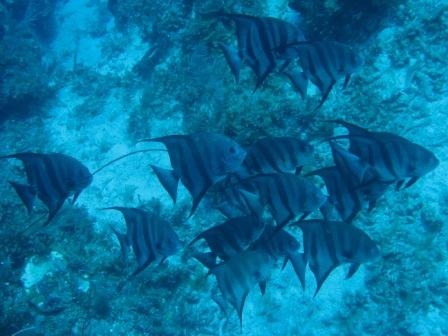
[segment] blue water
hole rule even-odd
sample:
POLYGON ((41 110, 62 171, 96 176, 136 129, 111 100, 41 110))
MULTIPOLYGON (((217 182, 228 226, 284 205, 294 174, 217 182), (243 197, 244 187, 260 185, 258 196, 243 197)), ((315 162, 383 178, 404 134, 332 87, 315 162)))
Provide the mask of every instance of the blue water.
MULTIPOLYGON (((150 148, 154 151, 128 157, 98 172, 73 205, 66 201, 50 225, 43 226, 48 208, 38 200, 31 216, 8 181, 27 183, 26 170, 19 160, 0 159, 0 335, 410 335, 448 335, 447 236, 448 169, 446 140, 448 76, 447 66, 448 2, 439 0, 351 1, 292 1, 247 1, 225 2, 224 7, 228 12, 292 20, 308 41, 337 41, 352 48, 363 60, 344 89, 344 75, 336 81, 323 105, 317 109, 323 93, 317 81, 309 81, 304 100, 283 73, 274 70, 254 92, 257 78, 246 57, 237 84, 219 44, 237 46, 234 25, 202 14, 218 9, 213 1, 169 1, 12 0, 0 2, 0 120, 1 156, 20 152, 63 153, 77 159, 92 172, 114 159, 132 151, 150 148), (221 293, 215 274, 207 275, 207 269, 192 256, 206 245, 186 246, 198 233, 226 220, 205 198, 191 217, 191 192, 181 184, 175 204, 149 165, 171 168, 170 157, 161 143, 140 143, 141 139, 202 132, 222 133, 247 148, 258 139, 269 136, 290 136, 314 144, 313 162, 305 165, 302 175, 334 163, 326 138, 347 133, 343 127, 326 121, 336 119, 346 120, 372 131, 394 133, 433 152, 441 163, 408 188, 397 191, 392 187, 380 197, 372 211, 361 210, 352 224, 364 231, 379 246, 381 257, 363 263, 353 277, 346 279, 348 263, 333 270, 315 297, 315 276, 307 266, 304 290, 290 262, 282 271, 282 260, 270 271, 265 295, 261 295, 257 282, 252 285, 242 311, 242 323, 228 299, 216 299, 221 293), (159 265, 156 261, 135 277, 130 277, 137 263, 132 253, 123 261, 119 243, 110 227, 125 233, 126 226, 120 213, 98 210, 107 206, 145 207, 170 221, 183 246, 159 265)), ((285 227, 300 242, 303 253, 303 233, 298 227, 285 227)), ((309 179, 327 195, 323 181, 316 176, 309 179)), ((317 208, 309 218, 322 218, 317 208)))

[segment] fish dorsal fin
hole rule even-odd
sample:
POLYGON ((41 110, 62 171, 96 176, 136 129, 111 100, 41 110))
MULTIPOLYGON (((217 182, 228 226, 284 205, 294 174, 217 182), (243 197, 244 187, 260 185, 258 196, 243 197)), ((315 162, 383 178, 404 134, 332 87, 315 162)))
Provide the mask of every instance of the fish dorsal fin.
POLYGON ((151 167, 162 185, 168 193, 172 199, 175 204, 177 197, 177 193, 179 178, 175 173, 174 171, 170 169, 166 169, 151 165, 151 167))
POLYGON ((9 181, 10 185, 14 188, 20 198, 26 207, 29 215, 30 214, 31 214, 33 209, 35 200, 37 195, 37 188, 29 185, 21 184, 13 181, 9 181))

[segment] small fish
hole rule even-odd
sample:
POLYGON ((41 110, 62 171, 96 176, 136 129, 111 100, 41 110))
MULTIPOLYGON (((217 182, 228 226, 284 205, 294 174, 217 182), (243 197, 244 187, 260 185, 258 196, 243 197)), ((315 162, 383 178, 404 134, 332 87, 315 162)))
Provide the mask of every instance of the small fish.
POLYGON ((73 195, 71 202, 73 205, 82 191, 92 183, 93 176, 85 166, 78 160, 70 156, 58 153, 43 154, 28 152, 24 152, 5 156, 1 156, 0 159, 6 159, 11 158, 21 160, 25 168, 27 177, 27 184, 9 181, 30 213, 32 212, 36 198, 40 199, 48 209, 49 213, 48 217, 44 225, 48 225, 61 208, 66 199, 73 195))
POLYGON ((313 159, 313 146, 307 142, 293 137, 266 137, 258 140, 248 148, 241 170, 246 174, 238 174, 242 177, 265 173, 299 173, 302 167, 311 163, 313 159))
POLYGON ((352 225, 343 222, 319 220, 307 220, 292 224, 300 227, 303 231, 304 253, 296 257, 292 264, 296 263, 295 268, 303 287, 305 286, 303 274, 304 274, 304 268, 308 262, 310 268, 316 279, 317 287, 314 295, 316 295, 329 274, 338 266, 345 263, 351 264, 347 277, 348 279, 355 274, 361 264, 378 259, 380 256, 380 250, 376 244, 366 233, 352 225))
POLYGON ((291 220, 301 214, 302 219, 321 206, 325 203, 326 198, 317 187, 310 182, 303 178, 294 174, 286 173, 281 173, 277 174, 261 174, 241 180, 239 184, 242 188, 258 194, 263 203, 268 206, 271 211, 273 217, 277 224, 278 228, 282 228, 291 220))
POLYGON ((104 208, 101 210, 115 210, 119 211, 123 214, 126 224, 127 230, 125 234, 119 232, 112 228, 112 229, 119 241, 121 247, 123 258, 127 258, 130 247, 132 247, 138 266, 131 276, 135 276, 143 270, 154 261, 160 261, 161 264, 165 259, 174 254, 179 250, 181 243, 176 233, 171 227, 170 223, 154 213, 137 208, 119 207, 112 207, 104 208))
POLYGON ((423 147, 395 134, 384 132, 374 132, 364 129, 359 126, 340 120, 334 120, 333 122, 339 123, 348 129, 349 135, 336 136, 330 139, 338 139, 345 138, 349 139, 350 143, 349 151, 363 160, 377 171, 382 182, 396 183, 397 191, 405 182, 405 188, 410 187, 420 178, 433 170, 439 165, 439 161, 435 155, 430 151, 423 147))
POLYGON ((171 163, 172 169, 166 169, 153 165, 151 166, 162 185, 167 191, 175 203, 177 196, 177 191, 179 179, 190 193, 193 199, 192 207, 190 215, 192 215, 199 204, 204 195, 211 186, 221 180, 227 175, 238 170, 246 155, 246 151, 238 144, 233 140, 224 135, 213 133, 198 133, 190 135, 173 135, 150 139, 141 140, 148 142, 159 142, 164 144, 167 148, 171 163))
POLYGON ((264 223, 258 217, 252 216, 244 216, 240 217, 232 218, 222 224, 212 227, 200 233, 190 244, 191 245, 200 239, 205 239, 213 255, 217 256, 223 260, 226 260, 233 256, 238 254, 245 250, 255 241, 260 237, 264 229, 264 223))
POLYGON ((286 50, 288 45, 300 41, 304 41, 304 36, 300 29, 295 25, 277 18, 267 17, 258 17, 241 14, 231 13, 227 13, 222 10, 204 15, 209 18, 218 18, 224 21, 230 21, 235 22, 238 45, 238 49, 225 45, 220 46, 236 80, 238 83, 240 69, 242 64, 247 64, 254 72, 257 77, 257 83, 254 91, 257 90, 266 78, 275 68, 279 61, 284 61, 283 68, 291 61, 282 53, 286 50))
MULTIPOLYGON (((228 260, 222 263, 216 265, 204 264, 209 269, 209 273, 215 275, 221 292, 223 296, 235 309, 238 314, 242 326, 242 314, 245 300, 251 288, 258 284, 260 288, 264 288, 273 268, 275 265, 275 259, 266 252, 261 250, 247 250, 232 257, 228 260)), ((198 261, 203 262, 200 258, 198 261)))
POLYGON ((320 108, 323 105, 335 83, 341 78, 345 78, 344 84, 344 88, 346 87, 352 74, 362 66, 363 62, 360 56, 347 45, 338 42, 328 41, 316 42, 300 42, 289 45, 287 53, 291 58, 294 54, 303 72, 286 72, 287 77, 290 79, 294 87, 297 88, 302 97, 306 96, 308 79, 318 87, 322 94, 322 98, 316 109, 320 108))

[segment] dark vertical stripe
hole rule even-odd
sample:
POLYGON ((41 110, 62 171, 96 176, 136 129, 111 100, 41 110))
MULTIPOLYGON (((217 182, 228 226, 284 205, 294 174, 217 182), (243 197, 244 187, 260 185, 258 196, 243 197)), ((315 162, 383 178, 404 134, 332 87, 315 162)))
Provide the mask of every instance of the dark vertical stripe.
POLYGON ((315 46, 316 52, 319 58, 319 63, 321 64, 322 68, 326 74, 332 81, 336 81, 338 78, 336 71, 334 62, 336 62, 336 60, 332 60, 330 54, 329 56, 328 49, 330 48, 329 45, 324 45, 321 43, 316 43, 315 46))

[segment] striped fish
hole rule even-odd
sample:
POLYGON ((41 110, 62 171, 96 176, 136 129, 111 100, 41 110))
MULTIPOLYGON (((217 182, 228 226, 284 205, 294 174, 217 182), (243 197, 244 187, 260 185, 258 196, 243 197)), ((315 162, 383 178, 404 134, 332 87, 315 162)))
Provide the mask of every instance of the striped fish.
POLYGON ((205 239, 210 249, 212 254, 216 258, 216 255, 223 260, 226 260, 233 256, 238 254, 247 249, 251 244, 253 242, 259 238, 264 229, 264 223, 254 216, 244 216, 240 217, 232 218, 222 224, 212 227, 199 234, 190 244, 191 245, 200 239, 205 239))
POLYGON ((316 209, 323 205, 326 200, 326 198, 317 187, 310 182, 303 178, 294 174, 286 173, 278 174, 261 174, 241 180, 240 184, 242 188, 246 189, 251 192, 257 192, 263 203, 268 206, 271 211, 273 217, 277 224, 278 228, 284 227, 289 221, 301 214, 303 219, 316 209))
POLYGON ((237 187, 237 186, 228 183, 234 183, 230 175, 229 177, 213 186, 213 192, 208 193, 209 207, 219 210, 222 214, 228 218, 231 218, 245 216, 255 216, 261 219, 264 209, 264 207, 260 199, 259 195, 237 187))
POLYGON ((0 159, 14 158, 22 161, 27 175, 27 184, 9 181, 30 213, 32 212, 36 198, 40 199, 48 208, 49 214, 44 226, 50 223, 68 197, 73 196, 71 203, 73 204, 84 189, 89 186, 93 179, 92 175, 89 171, 81 162, 70 156, 58 153, 43 154, 28 152, 24 152, 0 157, 0 159))
POLYGON ((242 14, 228 13, 221 11, 206 14, 207 17, 215 17, 225 21, 231 21, 235 23, 238 46, 237 50, 230 46, 221 45, 225 57, 237 82, 238 82, 240 69, 242 64, 247 64, 254 72, 257 78, 255 90, 260 86, 269 74, 273 71, 280 60, 285 62, 282 67, 285 67, 290 61, 285 53, 289 44, 304 41, 303 33, 294 25, 286 21, 270 17, 256 17, 242 14))
POLYGON ((287 54, 291 56, 294 55, 298 58, 298 62, 301 68, 302 72, 294 71, 287 71, 286 74, 291 81, 294 87, 298 90, 302 97, 306 96, 308 80, 312 82, 318 87, 322 94, 321 100, 319 104, 315 109, 320 108, 327 98, 335 83, 341 78, 345 78, 344 87, 346 87, 352 74, 362 66, 363 62, 360 56, 356 53, 347 45, 338 42, 328 41, 302 42, 291 44, 288 48, 287 54))
POLYGON ((142 140, 142 141, 163 143, 167 148, 171 163, 172 169, 166 169, 158 167, 154 165, 151 166, 163 187, 165 188, 175 203, 177 196, 177 191, 179 179, 190 193, 193 199, 192 207, 190 216, 194 212, 202 198, 209 188, 227 175, 239 169, 246 154, 245 150, 233 140, 224 135, 212 133, 198 133, 190 135, 174 135, 142 140))
MULTIPOLYGON (((320 169, 309 173, 307 176, 316 175, 320 176, 324 180, 329 196, 328 202, 335 207, 341 219, 346 222, 350 223, 362 208, 362 202, 356 190, 356 186, 350 179, 346 179, 344 175, 340 173, 337 167, 333 166, 320 169)), ((323 213, 325 219, 330 219, 330 215, 328 206, 324 206, 321 210, 323 213)))
MULTIPOLYGON (((271 225, 267 225, 263 233, 257 241, 253 243, 253 248, 262 250, 266 252, 271 256, 276 259, 284 259, 283 268, 285 267, 287 262, 297 254, 300 247, 300 244, 295 237, 290 234, 284 229, 278 230, 275 226, 271 225)), ((262 289, 262 294, 264 294, 264 289, 262 289)))
POLYGON ((260 288, 264 288, 273 268, 275 265, 275 259, 266 252, 261 250, 247 250, 217 265, 204 265, 209 268, 209 272, 216 277, 220 290, 223 296, 235 309, 238 314, 242 326, 242 314, 245 300, 250 290, 259 283, 260 288))
POLYGON ((112 228, 119 241, 121 247, 123 258, 127 258, 129 249, 132 247, 138 266, 131 276, 135 276, 143 270, 154 261, 159 261, 161 263, 168 257, 176 253, 180 247, 181 243, 176 233, 171 227, 170 223, 159 216, 151 212, 136 208, 120 207, 108 207, 101 210, 115 210, 119 211, 123 214, 126 224, 127 230, 125 234, 120 233, 112 228))
POLYGON ((381 197, 387 190, 390 185, 388 182, 383 182, 381 177, 377 170, 366 162, 333 141, 331 141, 330 144, 334 161, 336 166, 351 190, 355 192, 363 203, 369 203, 369 210, 373 209, 379 197, 381 197))
POLYGON ((241 169, 247 176, 265 173, 279 173, 283 172, 290 173, 298 173, 303 166, 311 163, 313 159, 313 146, 306 142, 292 137, 266 137, 258 140, 249 148, 241 169))
POLYGON ((439 165, 439 161, 432 152, 423 147, 395 134, 384 132, 372 132, 350 123, 339 120, 335 121, 348 129, 350 135, 334 137, 331 139, 348 138, 350 142, 349 151, 363 160, 377 171, 380 178, 383 182, 396 183, 397 191, 406 181, 405 188, 412 185, 421 177, 432 171, 439 165))
POLYGON ((296 272, 300 274, 299 278, 303 286, 305 286, 303 274, 304 274, 304 267, 309 263, 310 268, 315 277, 317 286, 315 293, 316 295, 324 282, 329 275, 337 266, 347 263, 351 264, 347 277, 348 279, 355 274, 361 264, 379 258, 380 254, 379 248, 376 244, 366 233, 352 225, 342 222, 318 220, 308 220, 295 223, 303 230, 304 253, 293 260, 297 268, 296 272))

